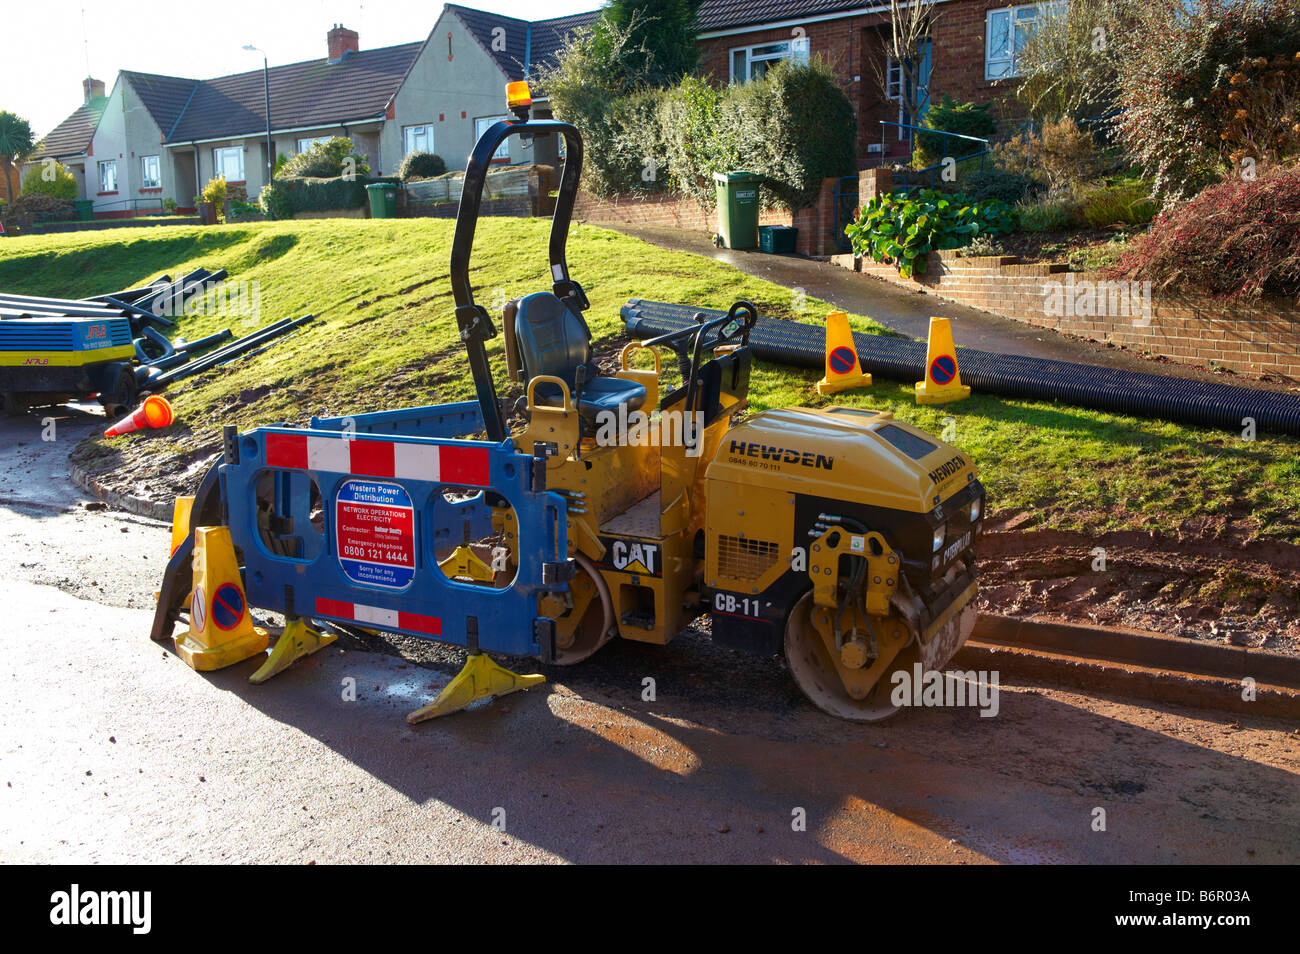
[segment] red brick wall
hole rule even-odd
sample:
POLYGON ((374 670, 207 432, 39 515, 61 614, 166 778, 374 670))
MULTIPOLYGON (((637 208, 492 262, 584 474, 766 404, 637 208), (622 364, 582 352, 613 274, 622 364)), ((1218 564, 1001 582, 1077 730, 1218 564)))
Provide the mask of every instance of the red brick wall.
MULTIPOLYGON (((1014 258, 960 258, 951 252, 932 253, 927 274, 918 280, 901 279, 895 266, 838 255, 835 261, 869 275, 911 288, 925 287, 941 298, 1010 317, 1037 327, 1043 327, 1188 364, 1221 367, 1241 374, 1300 380, 1300 313, 1267 304, 1231 307, 1206 299, 1151 296, 1149 316, 1049 314, 1046 306, 1055 283, 1103 282, 1104 276, 1094 273, 1076 273, 1068 278, 1063 265, 1019 265, 1014 258)), ((954 333, 960 345, 960 327, 954 333)))
MULTIPOLYGON (((898 104, 885 101, 879 88, 876 65, 885 60, 880 37, 889 30, 889 16, 885 13, 803 24, 813 56, 825 56, 838 76, 858 115, 858 154, 860 165, 875 164, 881 153, 868 153, 868 146, 881 143, 881 120, 898 122, 898 104)), ((980 102, 997 101, 1000 115, 1019 118, 1020 112, 1012 96, 1015 84, 1005 81, 997 86, 984 80, 985 23, 987 11, 1012 5, 1004 0, 951 0, 940 4, 932 35, 931 99, 937 100, 946 93, 959 99, 980 102)), ((730 80, 730 51, 734 48, 790 39, 794 35, 792 26, 700 40, 701 67, 716 82, 724 83, 730 80)), ((885 127, 886 159, 905 161, 909 148, 898 141, 898 130, 885 127)))
MULTIPOLYGON (((713 233, 717 231, 717 210, 706 210, 689 198, 670 193, 620 196, 604 199, 580 191, 575 203, 574 218, 584 222, 658 226, 713 233)), ((814 206, 791 213, 785 210, 762 211, 759 219, 760 225, 792 225, 799 229, 796 241, 796 252, 811 256, 827 256, 839 251, 831 234, 834 227, 834 195, 836 179, 824 179, 819 200, 814 206)))

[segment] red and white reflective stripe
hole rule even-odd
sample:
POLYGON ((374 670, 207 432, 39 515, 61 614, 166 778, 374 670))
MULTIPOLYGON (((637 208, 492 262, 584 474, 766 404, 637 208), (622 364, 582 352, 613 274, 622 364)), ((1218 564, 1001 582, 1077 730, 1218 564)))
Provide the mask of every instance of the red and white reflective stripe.
POLYGON ((312 470, 365 476, 485 486, 489 484, 489 453, 487 448, 399 442, 355 437, 270 433, 266 440, 268 466, 312 470))
POLYGON ((316 612, 323 616, 349 620, 375 627, 414 631, 436 636, 441 635, 441 622, 439 617, 369 606, 362 604, 317 597, 316 602, 316 612))

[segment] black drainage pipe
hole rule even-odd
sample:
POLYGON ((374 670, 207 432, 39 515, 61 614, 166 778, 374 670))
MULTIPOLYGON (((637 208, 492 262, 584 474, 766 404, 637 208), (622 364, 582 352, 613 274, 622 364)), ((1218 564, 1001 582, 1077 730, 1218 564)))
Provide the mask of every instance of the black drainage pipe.
MULTIPOLYGON (((1242 431, 1245 417, 1253 419, 1258 432, 1300 437, 1300 396, 1283 393, 1118 369, 958 347, 961 380, 978 391, 1027 400, 1057 400, 1080 407, 1189 424, 1242 431)), ((824 367, 825 330, 822 326, 775 319, 760 320, 751 331, 749 342, 755 357, 776 363, 819 369, 824 367)), ((927 343, 862 333, 853 333, 863 370, 889 378, 913 382, 923 379, 927 352, 927 343)), ((621 311, 629 336, 642 339, 676 330, 704 320, 724 315, 724 311, 633 299, 621 311)))

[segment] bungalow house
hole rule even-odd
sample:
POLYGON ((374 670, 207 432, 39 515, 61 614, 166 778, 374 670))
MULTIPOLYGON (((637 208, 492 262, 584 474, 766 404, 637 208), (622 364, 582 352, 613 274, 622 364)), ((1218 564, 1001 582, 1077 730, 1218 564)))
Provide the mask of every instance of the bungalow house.
POLYGON ((743 82, 760 75, 774 61, 820 55, 832 65, 855 107, 859 119, 858 154, 862 168, 911 155, 911 137, 905 126, 917 124, 927 105, 946 94, 967 101, 1001 100, 1010 115, 1016 110, 1007 97, 1014 87, 1004 81, 1018 77, 1016 54, 1040 18, 1061 1, 1009 5, 1003 0, 936 0, 936 17, 921 60, 921 90, 903 91, 902 69, 885 52, 891 29, 890 3, 836 0, 703 0, 696 15, 702 68, 718 82, 743 82), (888 90, 880 89, 879 75, 886 75, 888 90))
MULTIPOLYGON (((462 168, 480 130, 504 115, 504 84, 529 76, 558 49, 570 32, 594 21, 597 12, 528 22, 448 3, 425 41, 362 51, 357 33, 338 24, 328 32, 326 58, 224 76, 203 80, 121 70, 108 96, 99 80, 86 80, 83 105, 43 139, 28 164, 54 158, 71 168, 79 183, 79 197, 93 199, 98 218, 126 217, 158 210, 167 199, 188 210, 205 184, 219 174, 254 197, 268 181, 276 155, 297 155, 319 140, 335 136, 351 137, 357 151, 368 156, 372 174, 393 174, 409 151, 422 150, 441 154, 450 169, 462 168), (272 151, 267 150, 266 85, 269 80, 272 151)), ((512 138, 498 153, 497 162, 555 162, 559 144, 538 139, 528 144, 512 138)), ((550 115, 545 99, 538 99, 535 115, 550 115)))

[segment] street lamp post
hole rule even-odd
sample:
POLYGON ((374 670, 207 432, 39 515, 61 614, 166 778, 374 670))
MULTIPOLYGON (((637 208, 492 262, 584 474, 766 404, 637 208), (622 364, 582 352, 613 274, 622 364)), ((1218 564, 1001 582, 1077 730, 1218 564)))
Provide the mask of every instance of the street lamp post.
POLYGON ((274 165, 274 151, 272 142, 269 88, 269 70, 267 53, 252 44, 242 46, 245 51, 262 53, 264 61, 264 87, 266 122, 267 170, 265 185, 270 185, 272 180, 274 165))

